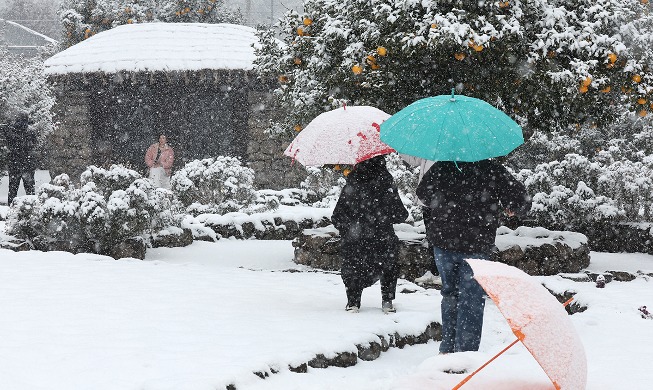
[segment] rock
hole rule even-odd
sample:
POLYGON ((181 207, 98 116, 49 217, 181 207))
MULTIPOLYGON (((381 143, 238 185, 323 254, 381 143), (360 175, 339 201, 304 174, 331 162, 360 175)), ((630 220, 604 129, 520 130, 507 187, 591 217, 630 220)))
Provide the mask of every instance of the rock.
POLYGON ((302 363, 302 364, 295 366, 289 365, 288 367, 289 371, 297 373, 307 373, 308 365, 307 363, 302 363))
POLYGON ((27 251, 32 249, 31 245, 28 242, 15 239, 10 239, 12 240, 5 240, 1 242, 0 243, 0 248, 5 249, 11 250, 15 252, 27 251))
POLYGON ((184 247, 189 245, 193 243, 194 238, 191 230, 186 228, 181 229, 179 228, 168 228, 170 229, 165 229, 154 235, 151 242, 153 248, 164 247, 184 247))
POLYGON ((621 271, 607 271, 613 276, 613 280, 621 282, 628 282, 634 280, 637 276, 627 272, 621 271))
POLYGON ((599 276, 603 276, 606 284, 612 282, 614 276, 608 273, 599 274, 597 273, 587 272, 588 277, 589 277, 591 282, 596 282, 599 276))
POLYGON ((383 351, 381 345, 377 342, 371 342, 367 345, 363 345, 359 344, 357 345, 358 353, 358 358, 365 361, 371 361, 377 359, 383 351))
POLYGON ((143 239, 139 237, 135 237, 126 240, 113 247, 109 255, 115 259, 126 258, 126 257, 139 259, 143 260, 145 257, 146 245, 143 239))

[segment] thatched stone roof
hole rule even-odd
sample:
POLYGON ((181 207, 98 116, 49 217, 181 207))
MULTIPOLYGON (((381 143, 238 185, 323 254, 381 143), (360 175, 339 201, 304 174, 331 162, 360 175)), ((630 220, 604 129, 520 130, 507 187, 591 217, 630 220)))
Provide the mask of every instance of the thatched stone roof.
POLYGON ((45 62, 45 73, 50 76, 74 74, 107 74, 127 72, 182 72, 206 70, 252 70, 255 57, 253 45, 258 43, 254 28, 231 24, 171 23, 145 23, 119 26, 96 35, 53 56, 45 62))

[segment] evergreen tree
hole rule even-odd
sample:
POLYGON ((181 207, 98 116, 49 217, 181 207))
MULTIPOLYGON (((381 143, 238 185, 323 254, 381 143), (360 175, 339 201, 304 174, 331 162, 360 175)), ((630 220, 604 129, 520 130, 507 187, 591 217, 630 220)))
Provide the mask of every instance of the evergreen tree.
POLYGON ((256 67, 261 77, 277 79, 279 84, 275 91, 280 104, 288 110, 285 122, 276 127, 290 131, 299 130, 318 114, 343 104, 369 104, 393 114, 419 98, 449 93, 454 87, 458 93, 483 99, 502 109, 524 126, 527 136, 537 130, 547 133, 554 131, 571 132, 583 126, 607 128, 628 109, 644 117, 651 110, 649 98, 653 90, 651 21, 650 6, 645 0, 521 0, 503 1, 423 0, 307 0, 304 4, 305 14, 289 11, 278 24, 281 41, 270 30, 258 33, 263 44, 257 51, 256 67))
POLYGON ((239 11, 228 10, 224 4, 224 0, 63 0, 61 6, 59 15, 63 30, 64 37, 63 46, 68 47, 80 42, 95 34, 120 25, 136 23, 157 22, 240 23, 242 18, 239 11))
POLYGON ((54 101, 52 93, 43 72, 43 59, 39 57, 27 58, 12 55, 0 48, 0 124, 11 124, 19 114, 28 114, 30 121, 29 130, 35 133, 39 142, 43 141, 46 134, 50 133, 54 128, 51 111, 54 101))

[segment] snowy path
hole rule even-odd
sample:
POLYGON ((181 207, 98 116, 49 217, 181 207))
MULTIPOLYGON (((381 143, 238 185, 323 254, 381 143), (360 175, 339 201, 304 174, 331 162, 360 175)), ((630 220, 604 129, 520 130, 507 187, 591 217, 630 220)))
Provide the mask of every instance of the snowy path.
POLYGON ((298 267, 292 263, 292 248, 289 242, 226 240, 215 244, 198 242, 187 248, 151 250, 146 261, 128 260, 115 261, 106 257, 83 254, 2 251, 0 274, 0 335, 0 378, 11 389, 189 389, 222 388, 234 382, 239 388, 259 379, 251 372, 269 368, 286 369, 287 365, 304 363, 319 353, 329 354, 335 351, 356 351, 355 344, 375 340, 377 334, 418 334, 437 318, 437 300, 433 291, 403 294, 396 300, 400 311, 395 315, 383 315, 379 308, 380 291, 365 292, 362 313, 357 316, 344 311, 344 289, 338 274, 271 272, 298 267))
MULTIPOLYGON (((496 307, 488 303, 481 352, 436 356, 438 343, 389 350, 372 362, 359 361, 355 367, 345 368, 309 369, 305 375, 288 372, 287 365, 305 362, 317 353, 356 350, 355 344, 376 339, 377 334, 422 332, 428 323, 439 320, 439 292, 432 290, 397 296, 398 313, 384 316, 379 309, 380 292, 377 285, 364 293, 362 311, 358 316, 344 312, 344 288, 338 274, 280 271, 301 268, 293 263, 291 242, 223 240, 217 243, 197 242, 186 248, 148 250, 146 261, 112 259, 88 254, 74 255, 61 252, 0 252, 0 388, 13 390, 160 389, 190 390, 223 389, 232 382, 239 389, 305 389, 404 390, 449 389, 465 376, 442 372, 447 369, 474 369, 515 339, 496 307), (262 381, 251 372, 272 367, 281 371, 262 381)), ((578 283, 558 277, 539 277, 548 287, 558 292, 574 289, 578 301, 590 309, 571 317, 588 354, 589 390, 628 388, 650 389, 649 369, 653 356, 653 321, 642 319, 636 309, 643 304, 653 309, 652 279, 641 277, 631 282, 610 282, 605 289, 596 289, 593 283, 578 283)), ((463 389, 541 390, 553 388, 543 372, 524 348, 517 345, 467 384, 463 389)), ((653 256, 638 254, 613 254, 593 253, 592 271, 616 270, 653 272, 653 256)))

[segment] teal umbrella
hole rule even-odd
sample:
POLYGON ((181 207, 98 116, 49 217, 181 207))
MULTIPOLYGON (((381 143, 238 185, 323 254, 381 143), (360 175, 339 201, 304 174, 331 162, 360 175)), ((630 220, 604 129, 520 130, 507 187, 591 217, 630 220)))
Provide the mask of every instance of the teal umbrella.
POLYGON ((451 95, 442 95, 418 100, 400 111, 381 124, 381 140, 401 153, 436 161, 472 162, 506 155, 525 142, 524 141, 521 127, 503 112, 482 100, 461 95, 454 95, 453 90, 451 95))

